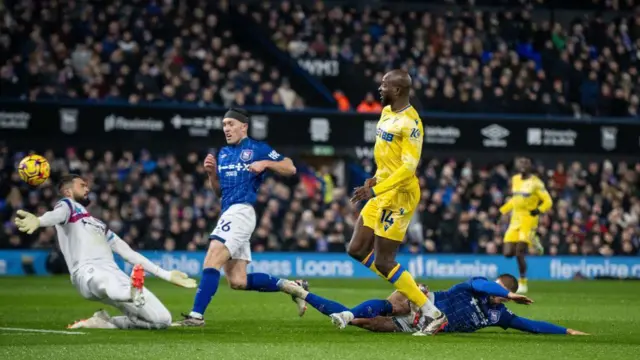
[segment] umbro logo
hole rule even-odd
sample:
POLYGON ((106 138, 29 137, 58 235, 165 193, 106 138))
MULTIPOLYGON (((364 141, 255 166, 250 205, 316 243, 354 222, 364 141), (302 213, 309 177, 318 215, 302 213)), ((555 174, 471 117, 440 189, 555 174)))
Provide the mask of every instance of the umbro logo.
POLYGON ((501 126, 496 124, 491 125, 486 127, 481 130, 481 134, 485 137, 483 140, 483 145, 486 147, 499 147, 503 148, 507 146, 507 139, 510 134, 509 130, 501 126))
POLYGON ((496 124, 494 124, 487 127, 486 127, 481 130, 482 135, 483 135, 488 138, 494 140, 501 139, 506 137, 511 133, 506 129, 496 124))

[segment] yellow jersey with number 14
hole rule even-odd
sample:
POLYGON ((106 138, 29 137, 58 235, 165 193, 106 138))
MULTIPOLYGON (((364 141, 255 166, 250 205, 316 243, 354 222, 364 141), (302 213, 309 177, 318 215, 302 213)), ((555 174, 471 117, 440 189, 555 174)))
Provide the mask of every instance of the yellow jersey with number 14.
POLYGON ((409 105, 402 110, 395 112, 391 110, 391 105, 383 108, 380 119, 377 125, 376 138, 374 149, 374 157, 377 167, 375 176, 377 184, 373 189, 376 196, 383 194, 392 189, 408 188, 418 183, 415 174, 421 154, 423 141, 423 128, 421 120, 416 109, 409 105))

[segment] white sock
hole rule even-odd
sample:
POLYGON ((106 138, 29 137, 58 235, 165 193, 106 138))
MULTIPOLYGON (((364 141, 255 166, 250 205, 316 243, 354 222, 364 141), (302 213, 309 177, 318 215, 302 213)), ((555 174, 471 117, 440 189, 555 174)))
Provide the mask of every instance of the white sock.
POLYGON ((427 301, 420 309, 422 313, 423 314, 430 317, 435 319, 436 318, 440 317, 442 313, 441 312, 435 305, 434 303, 428 300, 427 301))
POLYGON ((191 311, 189 315, 190 317, 198 319, 202 319, 203 317, 203 315, 199 313, 192 311, 191 311))

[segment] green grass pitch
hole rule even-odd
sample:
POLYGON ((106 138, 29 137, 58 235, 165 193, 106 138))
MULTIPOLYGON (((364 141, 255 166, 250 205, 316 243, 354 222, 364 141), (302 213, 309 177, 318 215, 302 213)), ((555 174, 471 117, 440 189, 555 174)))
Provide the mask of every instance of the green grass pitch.
MULTIPOLYGON (((223 285, 207 311, 207 326, 203 328, 175 328, 157 331, 133 330, 83 330, 84 335, 74 335, 0 330, 0 359, 96 359, 282 359, 365 359, 546 359, 640 359, 640 283, 636 282, 530 282, 531 296, 536 302, 530 308, 513 304, 509 306, 517 314, 535 319, 546 320, 594 334, 589 337, 547 336, 523 334, 513 330, 488 329, 472 334, 443 334, 433 337, 415 337, 405 334, 374 334, 354 327, 338 332, 327 318, 310 308, 305 318, 298 318, 290 298, 282 294, 267 294, 233 291, 223 285)), ((0 328, 64 330, 66 325, 77 319, 84 318, 103 306, 99 303, 83 300, 65 277, 17 278, 0 278, 0 328)), ((393 288, 381 280, 312 280, 310 282, 313 291, 352 306, 366 299, 386 297, 393 288)), ((195 291, 178 288, 151 278, 146 284, 165 303, 176 319, 180 312, 189 310, 195 291)), ((433 289, 444 289, 455 282, 424 280, 433 289)), ((106 307, 113 316, 117 310, 106 307)))

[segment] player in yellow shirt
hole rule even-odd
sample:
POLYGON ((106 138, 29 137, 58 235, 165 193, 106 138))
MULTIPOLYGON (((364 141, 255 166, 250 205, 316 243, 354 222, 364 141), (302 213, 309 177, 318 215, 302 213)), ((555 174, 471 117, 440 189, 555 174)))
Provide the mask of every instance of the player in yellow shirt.
POLYGON ((415 334, 420 335, 435 334, 447 325, 446 316, 429 301, 416 283, 411 274, 396 261, 396 254, 403 241, 413 214, 419 203, 421 192, 415 172, 420 158, 423 141, 423 127, 417 111, 409 104, 409 94, 411 87, 411 79, 407 72, 400 70, 394 70, 384 75, 379 90, 384 107, 377 127, 374 154, 377 170, 374 178, 367 180, 363 186, 356 189, 351 202, 367 201, 358 219, 348 250, 349 255, 389 281, 419 309, 415 318, 416 325, 420 330, 415 334))
POLYGON ((538 223, 539 215, 549 210, 552 205, 552 200, 543 183, 538 177, 532 174, 532 161, 524 156, 516 160, 516 166, 519 173, 511 178, 512 197, 499 209, 502 214, 511 213, 510 223, 504 238, 503 254, 509 258, 516 255, 520 274, 518 293, 526 293, 528 289, 526 274, 527 266, 525 257, 529 248, 534 247, 540 253, 544 252, 536 234, 538 223))

